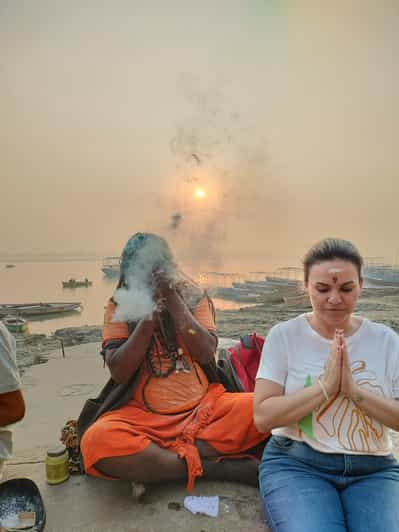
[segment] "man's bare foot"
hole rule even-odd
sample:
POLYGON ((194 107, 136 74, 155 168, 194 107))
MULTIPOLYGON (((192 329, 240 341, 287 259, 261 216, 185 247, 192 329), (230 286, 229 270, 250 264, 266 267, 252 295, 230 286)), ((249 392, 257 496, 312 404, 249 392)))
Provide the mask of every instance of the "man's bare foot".
POLYGON ((131 486, 133 499, 136 500, 137 500, 145 494, 146 490, 145 486, 144 484, 132 481, 131 482, 131 486))

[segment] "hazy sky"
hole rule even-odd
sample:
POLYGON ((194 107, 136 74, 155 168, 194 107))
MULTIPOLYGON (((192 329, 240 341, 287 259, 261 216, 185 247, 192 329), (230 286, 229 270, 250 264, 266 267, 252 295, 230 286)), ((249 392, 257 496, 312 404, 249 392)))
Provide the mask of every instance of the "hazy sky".
POLYGON ((168 0, 59 1, 55 0, 0 0, 0 171, 2 190, 0 254, 118 254, 129 234, 149 229, 167 236, 183 261, 221 269, 262 267, 262 259, 269 256, 299 258, 314 241, 325 236, 339 236, 353 240, 364 254, 399 259, 398 223, 399 171, 398 51, 399 5, 394 1, 283 2, 263 0, 168 0), (183 221, 175 231, 169 228, 172 214, 180 213, 183 221), (198 185, 206 191, 204 199, 192 197, 198 185))

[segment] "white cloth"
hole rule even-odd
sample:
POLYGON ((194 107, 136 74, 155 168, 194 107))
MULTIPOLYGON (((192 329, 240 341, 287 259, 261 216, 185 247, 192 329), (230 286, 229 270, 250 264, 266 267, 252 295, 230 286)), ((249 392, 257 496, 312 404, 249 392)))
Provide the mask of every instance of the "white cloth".
MULTIPOLYGON (((8 330, 2 322, 0 322, 0 394, 11 392, 20 389, 21 383, 16 360, 16 342, 14 337, 10 334, 8 330)), ((12 430, 8 427, 0 427, 0 464, 2 465, 3 460, 10 457, 12 452, 12 430)))
POLYGON ((12 455, 13 446, 12 448, 12 429, 9 427, 0 427, 0 464, 4 460, 10 458, 12 455))
POLYGON ((4 324, 0 321, 0 394, 6 393, 20 389, 21 385, 20 378, 17 366, 16 355, 16 342, 14 337, 10 333, 4 324))
MULTIPOLYGON (((392 451, 392 444, 389 429, 376 420, 368 416, 351 400, 341 394, 333 401, 325 401, 318 410, 310 414, 296 424, 274 429, 271 433, 305 442, 318 451, 333 453, 364 454, 386 455, 392 451)), ((321 336, 311 328, 304 314, 293 319, 276 325, 269 331, 264 345, 257 375, 257 379, 267 379, 284 386, 284 394, 291 394, 316 382, 323 373, 325 364, 331 350, 332 341, 321 336)), ((371 392, 389 398, 399 398, 399 336, 388 327, 363 319, 359 329, 352 335, 346 338, 350 363, 353 377, 357 384, 371 392)))
POLYGON ((184 507, 188 510, 194 514, 199 514, 206 515, 212 517, 217 517, 219 510, 219 496, 186 496, 183 503, 184 507))

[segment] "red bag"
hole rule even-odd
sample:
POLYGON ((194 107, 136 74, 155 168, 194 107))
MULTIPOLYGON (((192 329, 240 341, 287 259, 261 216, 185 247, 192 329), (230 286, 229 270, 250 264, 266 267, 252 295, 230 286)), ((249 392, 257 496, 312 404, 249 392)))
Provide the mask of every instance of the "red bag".
POLYGON ((254 390, 256 376, 260 360, 262 350, 265 339, 254 332, 253 333, 242 336, 237 344, 229 348, 228 351, 230 354, 230 360, 235 372, 236 376, 241 384, 242 391, 247 392, 253 392, 254 390))

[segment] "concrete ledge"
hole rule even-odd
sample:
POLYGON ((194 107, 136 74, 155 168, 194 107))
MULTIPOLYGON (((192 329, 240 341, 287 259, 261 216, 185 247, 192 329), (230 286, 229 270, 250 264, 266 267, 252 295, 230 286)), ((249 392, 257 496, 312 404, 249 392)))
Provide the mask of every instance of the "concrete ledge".
MULTIPOLYGON (((46 532, 148 532, 171 531, 240 532, 244 529, 259 532, 267 530, 263 523, 261 505, 257 489, 232 483, 203 481, 197 482, 193 495, 217 495, 221 496, 219 518, 213 518, 193 515, 183 508, 179 511, 168 509, 169 502, 179 502, 183 507, 183 500, 187 494, 182 484, 172 484, 150 487, 142 500, 138 502, 132 498, 130 483, 121 481, 105 481, 84 476, 73 476, 63 484, 51 487, 46 483, 44 459, 47 448, 58 441, 60 431, 66 420, 76 418, 85 400, 96 395, 108 378, 108 370, 104 368, 99 354, 101 344, 95 343, 65 348, 66 359, 62 359, 59 351, 45 364, 30 367, 23 376, 24 393, 27 405, 26 418, 14 428, 14 458, 8 462, 4 472, 4 480, 20 477, 28 477, 35 481, 41 491, 48 515, 46 532)), ((223 340, 223 347, 230 345, 233 340, 223 340)))

